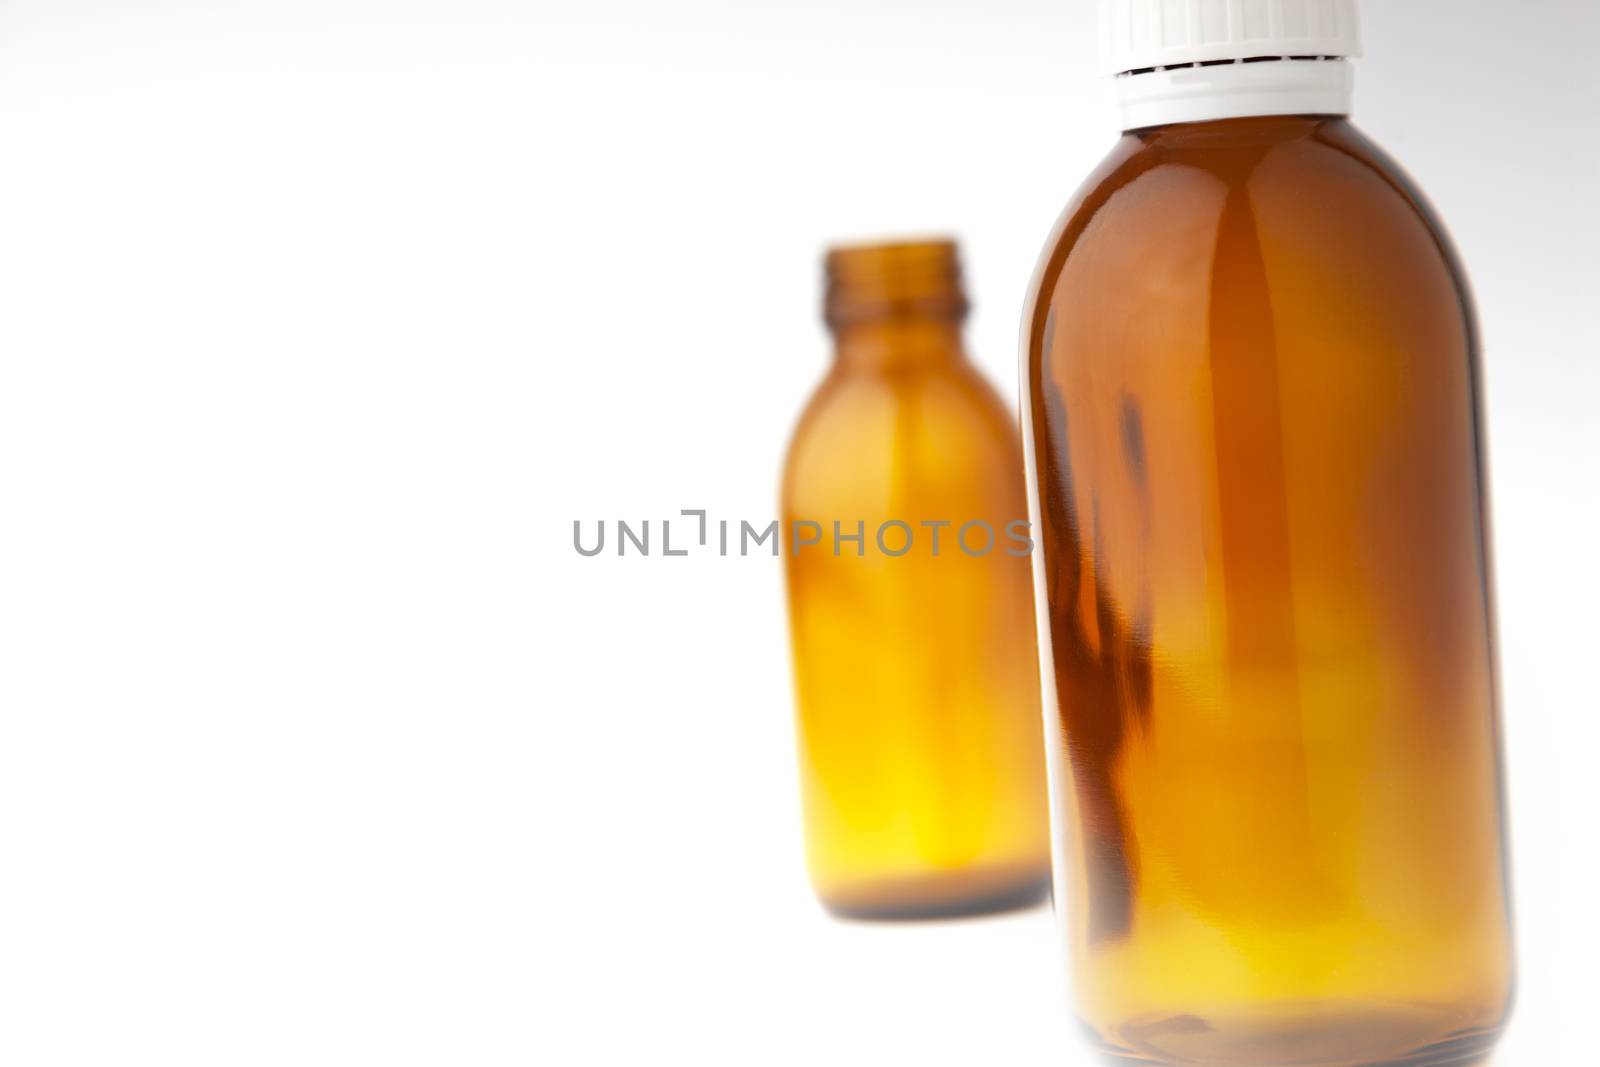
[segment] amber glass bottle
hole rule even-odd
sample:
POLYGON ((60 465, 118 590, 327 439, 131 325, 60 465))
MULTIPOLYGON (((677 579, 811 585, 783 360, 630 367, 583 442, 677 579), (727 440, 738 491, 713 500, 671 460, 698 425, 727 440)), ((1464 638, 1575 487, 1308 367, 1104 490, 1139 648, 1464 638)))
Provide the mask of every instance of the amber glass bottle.
POLYGON ((788 455, 781 492, 808 857, 814 889, 830 911, 854 917, 916 917, 992 910, 1037 901, 1048 884, 1048 842, 1021 451, 1014 420, 963 354, 960 329, 966 311, 953 244, 932 242, 837 249, 826 256, 826 319, 836 338, 835 362, 800 419, 788 455))
MULTIPOLYGON (((1476 333, 1464 275, 1438 222, 1409 180, 1343 118, 1337 91, 1324 114, 1227 115, 1232 105, 1192 109, 1214 69, 1198 66, 1178 118, 1129 131, 1069 207, 1043 258, 1025 324, 1023 366, 1030 477, 1043 551, 1037 556, 1058 885, 1081 1017, 1109 1053, 1139 1063, 1257 1067, 1469 1064, 1484 1055, 1506 1018, 1512 985, 1476 333)), ((1258 78, 1332 77, 1333 60, 1280 61, 1258 78)))

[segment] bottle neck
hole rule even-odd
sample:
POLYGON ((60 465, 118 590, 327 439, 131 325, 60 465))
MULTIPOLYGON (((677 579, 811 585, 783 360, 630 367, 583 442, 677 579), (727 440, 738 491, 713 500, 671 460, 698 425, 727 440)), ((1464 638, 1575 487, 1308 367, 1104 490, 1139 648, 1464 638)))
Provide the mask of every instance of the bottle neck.
POLYGON ((1174 124, 1269 115, 1346 115, 1350 114, 1354 72, 1348 60, 1337 57, 1265 57, 1258 59, 1209 61, 1118 74, 1114 81, 1124 131, 1174 124))
POLYGON ((900 370, 949 366, 964 359, 960 320, 955 318, 921 317, 895 317, 882 319, 858 321, 835 328, 835 365, 846 372, 900 370))
POLYGON ((824 318, 835 336, 837 365, 846 370, 902 368, 948 364, 963 358, 960 331, 967 309, 956 246, 950 241, 922 241, 846 247, 831 249, 825 260, 824 318))

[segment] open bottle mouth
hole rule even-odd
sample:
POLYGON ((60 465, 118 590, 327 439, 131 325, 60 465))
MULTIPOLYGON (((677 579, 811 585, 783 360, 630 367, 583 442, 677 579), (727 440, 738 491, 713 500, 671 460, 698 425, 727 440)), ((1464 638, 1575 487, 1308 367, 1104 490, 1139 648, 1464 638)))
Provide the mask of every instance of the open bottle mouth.
POLYGON ((824 319, 833 331, 857 323, 894 318, 926 318, 961 319, 969 308, 963 292, 959 250, 953 239, 929 239, 831 247, 824 259, 825 282, 824 319))

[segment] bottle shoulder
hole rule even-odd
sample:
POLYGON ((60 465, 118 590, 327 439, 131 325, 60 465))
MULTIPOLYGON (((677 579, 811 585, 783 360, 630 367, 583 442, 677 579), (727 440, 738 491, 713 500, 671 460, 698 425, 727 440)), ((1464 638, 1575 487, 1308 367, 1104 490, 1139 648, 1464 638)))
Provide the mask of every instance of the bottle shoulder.
POLYGON ((1448 236, 1420 192, 1394 162, 1343 119, 1280 118, 1225 121, 1126 134, 1073 199, 1056 226, 1036 274, 1030 302, 1033 330, 1041 330, 1049 310, 1081 300, 1086 308, 1114 293, 1205 289, 1211 282, 1217 248, 1240 234, 1261 249, 1268 291, 1336 280, 1323 291, 1338 302, 1386 299, 1398 283, 1415 299, 1467 306, 1465 279, 1448 236))
POLYGON ((950 485, 993 477, 996 470, 1020 463, 1020 445, 1014 417, 978 370, 965 362, 944 368, 885 374, 830 372, 805 406, 792 434, 785 458, 784 497, 787 504, 829 493, 852 493, 859 488, 918 481, 950 485))
POLYGON ((818 385, 806 403, 796 427, 796 438, 843 423, 865 424, 894 422, 910 414, 941 419, 986 421, 997 413, 1004 416, 1004 407, 996 391, 975 367, 963 361, 948 367, 893 370, 884 372, 831 370, 818 385))
POLYGON ((1065 212, 1040 264, 1030 297, 1023 365, 1136 358, 1200 372, 1215 339, 1233 323, 1252 322, 1286 350, 1336 352, 1370 360, 1461 357, 1475 351, 1475 322, 1466 281, 1444 229, 1403 171, 1343 119, 1281 118, 1238 120, 1128 134, 1065 212))

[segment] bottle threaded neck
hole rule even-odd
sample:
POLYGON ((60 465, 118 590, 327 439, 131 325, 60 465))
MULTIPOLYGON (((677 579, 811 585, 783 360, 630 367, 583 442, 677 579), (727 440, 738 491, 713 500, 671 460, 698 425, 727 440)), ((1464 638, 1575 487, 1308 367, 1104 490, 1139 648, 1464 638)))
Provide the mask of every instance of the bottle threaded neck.
POLYGON ((921 318, 960 321, 969 309, 963 290, 958 246, 953 240, 937 239, 831 247, 824 259, 825 287, 824 320, 833 331, 856 324, 880 320, 921 318))

